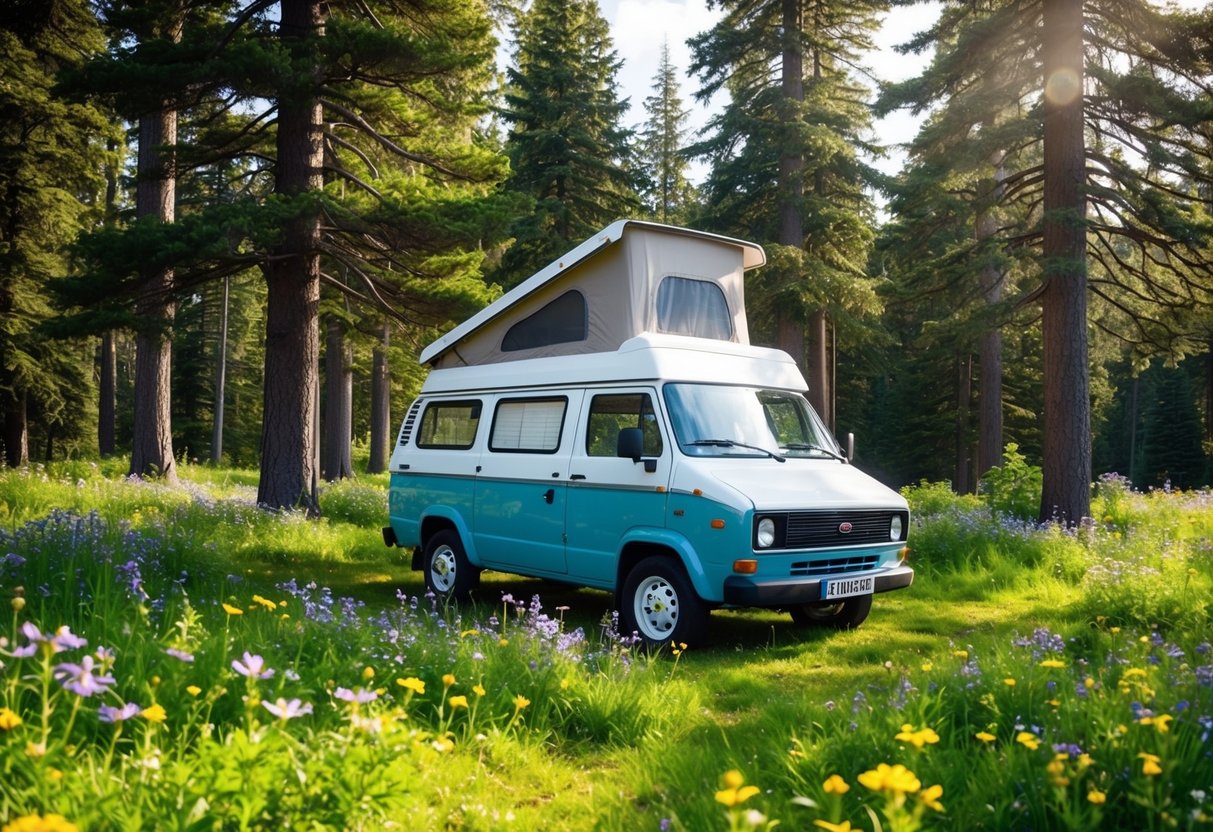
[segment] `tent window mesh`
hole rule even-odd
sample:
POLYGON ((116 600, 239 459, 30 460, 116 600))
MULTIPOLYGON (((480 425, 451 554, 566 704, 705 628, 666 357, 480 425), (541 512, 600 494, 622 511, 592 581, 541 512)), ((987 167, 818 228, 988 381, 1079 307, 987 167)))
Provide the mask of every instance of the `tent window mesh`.
POLYGON ((579 291, 571 290, 547 304, 526 318, 513 325, 504 336, 502 343, 502 351, 516 351, 537 348, 551 345, 587 340, 588 318, 585 298, 579 291))
POLYGON ((728 341, 732 339, 732 327, 726 298, 720 286, 714 282, 666 275, 658 286, 656 304, 659 330, 668 333, 728 341))

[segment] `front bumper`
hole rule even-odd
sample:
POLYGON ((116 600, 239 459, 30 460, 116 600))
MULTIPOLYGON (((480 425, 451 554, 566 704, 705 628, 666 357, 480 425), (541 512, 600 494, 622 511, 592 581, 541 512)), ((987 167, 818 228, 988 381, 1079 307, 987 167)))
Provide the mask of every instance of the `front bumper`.
MULTIPOLYGON (((751 576, 732 575, 725 579, 723 591, 725 605, 755 607, 781 608, 822 601, 822 582, 848 577, 859 577, 860 575, 844 575, 818 579, 804 580, 755 581, 751 576)), ((903 564, 875 573, 874 592, 878 593, 909 587, 914 579, 913 568, 903 564)))

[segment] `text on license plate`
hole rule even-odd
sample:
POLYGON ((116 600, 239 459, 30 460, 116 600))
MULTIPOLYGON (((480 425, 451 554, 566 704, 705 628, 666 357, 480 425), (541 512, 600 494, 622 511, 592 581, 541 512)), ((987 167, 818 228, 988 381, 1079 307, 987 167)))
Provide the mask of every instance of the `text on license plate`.
POLYGON ((865 577, 837 579, 827 581, 822 585, 822 600, 829 600, 874 593, 874 575, 865 577))

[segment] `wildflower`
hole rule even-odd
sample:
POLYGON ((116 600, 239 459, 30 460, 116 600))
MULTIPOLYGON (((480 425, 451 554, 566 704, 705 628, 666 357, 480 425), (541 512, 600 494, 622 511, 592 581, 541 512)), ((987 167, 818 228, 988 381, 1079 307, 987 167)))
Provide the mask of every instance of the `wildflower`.
POLYGON ((852 832, 852 828, 850 822, 845 820, 839 824, 835 824, 821 819, 814 820, 814 825, 829 832, 852 832))
POLYGON ((191 697, 196 697, 200 694, 202 689, 196 685, 190 685, 186 687, 186 691, 191 697))
POLYGON ((717 791, 715 795, 716 801, 730 808, 737 807, 761 791, 755 786, 743 786, 744 778, 738 770, 729 770, 723 777, 725 788, 717 791))
POLYGON ((1017 680, 1012 677, 1008 677, 1003 680, 1005 685, 1009 687, 1013 687, 1017 684, 1017 680))
POLYGON ((258 605, 269 611, 276 611, 278 605, 274 602, 254 593, 252 598, 253 602, 258 605))
POLYGON ((933 662, 927 661, 921 665, 921 669, 924 673, 928 673, 932 671, 933 667, 933 662))
POLYGON ((874 791, 886 792, 892 799, 895 805, 900 807, 904 802, 906 794, 917 792, 921 787, 921 783, 916 776, 903 765, 899 764, 892 766, 881 762, 876 769, 867 771, 859 775, 859 782, 866 787, 874 791))
POLYGON ((310 703, 302 703, 300 699, 294 698, 288 701, 280 696, 275 703, 261 702, 262 706, 273 715, 284 721, 312 713, 313 708, 310 703))
POLYGON ((164 651, 167 655, 185 663, 194 663, 194 656, 188 652, 175 648, 170 647, 164 651))
POLYGON ((1031 750, 1035 750, 1039 748, 1040 742, 1039 738, 1033 733, 1026 731, 1020 731, 1016 737, 1016 741, 1031 750))
POLYGON ((230 665, 239 674, 252 679, 264 679, 271 678, 274 674, 275 670, 264 668, 264 659, 259 655, 255 655, 245 651, 243 655, 243 661, 233 660, 230 665))
POLYGON ((10 601, 10 605, 14 612, 20 612, 24 609, 26 602, 25 598, 21 596, 15 596, 10 601))
POLYGON ((933 810, 939 812, 945 811, 938 799, 942 796, 943 790, 942 785, 936 784, 925 789, 918 794, 918 799, 920 803, 933 810))
POLYGON ((1143 760, 1142 773, 1147 776, 1155 776, 1161 774, 1163 770, 1159 764, 1161 759, 1156 755, 1145 752, 1140 752, 1137 757, 1143 760))
POLYGON ((0 710, 0 730, 9 731, 21 725, 23 721, 19 715, 7 707, 2 707, 0 710))
POLYGON ((969 654, 967 650, 952 650, 952 655, 963 660, 967 660, 969 658, 969 654))
POLYGON ((1087 795, 1087 800, 1094 805, 1101 805, 1105 803, 1107 798, 1106 793, 1103 792, 1096 789, 1091 789, 1087 795))
POLYGON ((975 733, 975 737, 983 743, 993 743, 996 739, 996 735, 983 731, 975 733))
POLYGON ((225 602, 222 603, 222 607, 229 616, 236 616, 243 615, 243 611, 240 607, 235 607, 225 602))
POLYGON ((486 695, 486 689, 482 685, 478 684, 473 687, 473 691, 478 697, 482 697, 486 695))
POLYGON ((934 744, 939 742, 940 738, 938 734, 932 729, 928 727, 916 731, 911 724, 904 724, 901 728, 901 732, 894 737, 898 741, 905 742, 911 744, 917 749, 921 749, 927 744, 934 744))
POLYGON ((139 714, 152 723, 162 723, 166 720, 167 716, 166 712, 162 705, 158 704, 154 704, 144 709, 139 714))
POLYGON ((7 824, 3 828, 3 832, 78 832, 78 827, 61 815, 52 813, 45 816, 33 814, 20 817, 7 824))
POLYGON ((29 657, 40 650, 47 656, 56 654, 65 650, 79 648, 87 645, 87 640, 73 634, 67 625, 60 626, 54 634, 44 633, 33 623, 27 621, 22 625, 21 630, 27 641, 27 645, 11 651, 10 655, 20 658, 29 657))
POLYGON ((116 682, 112 676, 95 673, 96 667, 93 656, 84 656, 80 664, 64 663, 57 665, 54 670, 54 675, 60 682, 64 688, 82 697, 90 697, 94 694, 104 692, 116 682))
POLYGON ((362 672, 362 676, 363 680, 368 681, 372 680, 376 674, 372 666, 366 666, 362 672))
POLYGON ((359 688, 356 692, 343 687, 338 687, 334 692, 333 696, 346 702, 357 703, 364 703, 375 701, 378 697, 378 693, 373 690, 366 690, 359 688))
POLYGON ((456 684, 456 677, 450 673, 446 673, 442 678, 443 683, 444 687, 448 688, 456 684))
POLYGON ((509 640, 503 637, 499 639, 498 644, 502 647, 507 647, 509 644, 509 640))
POLYGON ((1157 729, 1159 733, 1169 733, 1169 723, 1175 718, 1167 714, 1161 714, 1156 716, 1144 716, 1138 720, 1139 724, 1146 725, 1152 725, 1157 729))
POLYGON ((841 795, 846 793, 850 788, 849 784, 838 774, 832 774, 823 784, 824 791, 828 794, 834 794, 841 795))
POLYGON ((1053 669, 1060 669, 1066 666, 1063 661, 1055 659, 1047 659, 1040 662, 1039 666, 1041 667, 1053 669))
POLYGON ((452 709, 463 707, 465 709, 469 707, 467 697, 463 695, 451 696, 449 702, 452 709))
POLYGON ((447 737, 441 737, 434 740, 431 745, 434 749, 440 753, 448 753, 453 750, 455 746, 453 741, 447 737))
POLYGON ((142 710, 138 704, 134 703, 127 703, 120 708, 107 705, 101 705, 98 710, 98 717, 102 722, 111 723, 120 723, 140 714, 142 710))
POLYGON ((415 677, 410 677, 406 678, 397 678, 396 683, 400 686, 416 694, 421 695, 425 694, 425 683, 421 680, 415 677))
POLYGON ((530 700, 520 694, 514 697, 513 703, 518 711, 521 711, 531 704, 531 700, 530 700))

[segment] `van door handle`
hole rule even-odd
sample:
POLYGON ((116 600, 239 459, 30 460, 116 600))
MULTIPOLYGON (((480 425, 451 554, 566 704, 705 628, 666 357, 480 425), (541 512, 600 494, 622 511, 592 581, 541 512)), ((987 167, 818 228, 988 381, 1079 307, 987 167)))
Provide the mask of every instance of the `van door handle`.
POLYGON ((543 495, 543 500, 548 504, 552 504, 554 500, 555 490, 550 488, 543 495))
POLYGON ((587 475, 582 474, 570 474, 570 480, 585 480, 587 475))

